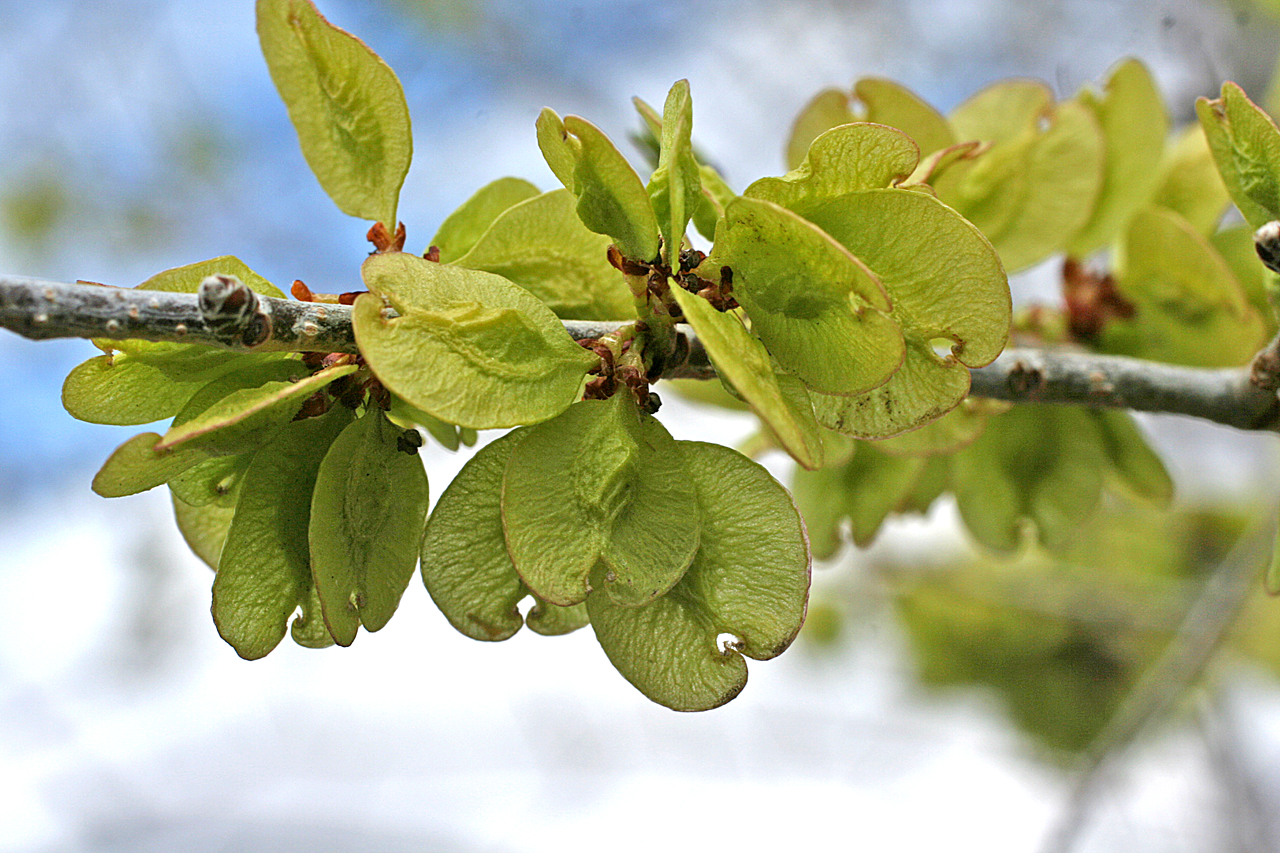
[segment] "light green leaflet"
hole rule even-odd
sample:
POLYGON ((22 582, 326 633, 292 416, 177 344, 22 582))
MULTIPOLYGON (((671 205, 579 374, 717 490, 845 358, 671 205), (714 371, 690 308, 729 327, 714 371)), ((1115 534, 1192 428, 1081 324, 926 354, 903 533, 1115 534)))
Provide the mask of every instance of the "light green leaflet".
POLYGON ((899 84, 883 78, 862 78, 854 85, 854 96, 866 106, 861 120, 889 126, 902 131, 912 138, 919 147, 922 157, 955 144, 957 140, 946 119, 917 95, 899 84))
POLYGON ((599 359, 573 342, 551 310, 520 286, 493 274, 433 263, 404 253, 373 254, 363 265, 363 278, 373 295, 360 295, 354 306, 353 326, 357 343, 370 368, 384 385, 411 405, 449 423, 476 429, 507 427, 547 420, 567 408, 577 397, 585 374, 599 359), (385 299, 400 316, 387 317, 381 300, 385 299))
POLYGON ((743 196, 727 206, 711 257, 700 267, 700 272, 713 280, 719 278, 721 265, 731 268, 733 293, 752 321, 752 329, 782 367, 800 377, 813 391, 847 395, 862 393, 881 384, 901 365, 904 353, 902 331, 887 313, 890 303, 876 275, 832 237, 791 211, 766 201, 743 196))
POLYGON ((204 279, 212 275, 225 275, 235 277, 256 293, 276 298, 285 298, 285 294, 235 256, 226 255, 169 269, 157 274, 138 285, 136 289, 171 292, 196 293, 204 279))
POLYGON ((861 171, 886 181, 911 170, 915 162, 896 155, 906 153, 901 132, 878 126, 857 124, 836 128, 814 142, 808 164, 784 179, 764 179, 749 187, 745 195, 781 199, 845 247, 874 274, 886 290, 894 308, 888 316, 900 326, 907 345, 902 368, 883 385, 864 394, 845 398, 813 393, 814 410, 821 424, 857 437, 882 438, 914 428, 949 411, 968 393, 968 368, 987 364, 1001 351, 1007 338, 1011 309, 1007 280, 998 258, 981 232, 951 209, 927 194, 896 189, 855 188, 868 180, 853 181, 854 168, 835 174, 813 163, 850 163, 861 149, 895 153, 891 164, 876 171, 874 161, 859 161, 861 171), (951 355, 936 356, 932 347, 943 340, 950 342, 951 355))
POLYGON ((216 571, 224 541, 235 511, 234 505, 225 507, 214 504, 195 506, 185 503, 173 494, 172 501, 176 523, 186 543, 196 555, 212 569, 216 571))
MULTIPOLYGON (((1186 127, 1166 150, 1159 169, 1159 181, 1151 203, 1173 210, 1189 222, 1198 232, 1207 236, 1214 234, 1231 199, 1214 162, 1203 127, 1196 124, 1186 127)), ((1250 227, 1250 253, 1253 253, 1250 227)))
POLYGON ((119 497, 139 493, 163 484, 208 458, 208 453, 198 448, 184 447, 172 452, 157 452, 153 449, 161 437, 155 433, 143 433, 130 439, 115 450, 95 476, 92 485, 93 491, 103 497, 119 497))
POLYGON ((212 377, 205 375, 190 381, 172 380, 164 369, 123 353, 94 357, 73 368, 64 381, 62 389, 62 402, 65 409, 75 418, 92 423, 118 425, 135 425, 149 423, 171 417, 212 377))
POLYGON ((1280 132, 1271 118, 1260 108, 1252 102, 1238 85, 1228 81, 1223 84, 1220 99, 1210 100, 1202 97, 1196 101, 1196 109, 1218 169, 1233 201, 1250 224, 1256 229, 1266 222, 1280 218, 1280 132))
POLYGON ((411 160, 412 144, 409 114, 402 89, 393 71, 360 40, 328 23, 309 0, 257 0, 257 26, 261 47, 273 80, 293 122, 305 159, 327 194, 343 212, 359 218, 381 222, 394 231, 399 192, 411 160))
POLYGON ((909 176, 919 160, 919 148, 903 132, 876 125, 861 123, 838 127, 824 133, 815 139, 801 165, 781 177, 761 178, 750 185, 742 195, 773 202, 809 219, 806 212, 811 206, 854 192, 890 187, 909 176))
MULTIPOLYGON (((260 450, 254 457, 240 485, 240 498, 223 546, 213 586, 213 617, 221 636, 245 659, 262 658, 282 640, 291 615, 302 606, 304 625, 320 615, 309 609, 313 600, 308 535, 312 495, 320 463, 335 438, 352 419, 351 411, 337 404, 324 416, 290 422, 270 444, 260 450)), ((313 632, 305 631, 302 636, 314 638, 313 632)))
POLYGON ((336 643, 346 647, 353 642, 360 626, 371 632, 379 630, 391 619, 414 571, 428 507, 428 480, 415 446, 402 444, 403 430, 394 426, 376 405, 344 429, 330 447, 319 468, 312 497, 308 536, 312 575, 326 627, 336 643))
POLYGON ((255 449, 237 455, 212 457, 200 462, 168 481, 171 490, 176 498, 191 506, 203 506, 213 503, 223 506, 234 507, 239 482, 252 458, 255 449))
POLYGON ((539 146, 548 164, 559 179, 578 199, 577 212, 584 225, 593 232, 609 235, 625 257, 637 262, 651 262, 659 256, 659 225, 649 197, 639 177, 610 140, 594 125, 576 116, 567 116, 563 120, 552 110, 544 108, 537 121, 537 137, 539 146))
POLYGON ((848 93, 833 87, 820 91, 804 106, 794 121, 785 151, 786 164, 789 170, 797 169, 803 163, 813 141, 824 132, 838 126, 854 122, 856 118, 852 110, 848 93))
POLYGON ((1073 100, 1054 105, 1051 92, 1042 84, 1025 81, 1008 81, 993 85, 964 103, 949 117, 957 139, 991 142, 989 151, 954 164, 933 183, 940 198, 974 223, 995 247, 1009 272, 1026 268, 1065 248, 1067 243, 1089 220, 1103 183, 1104 149, 1102 131, 1092 111, 1073 100))
POLYGON ((992 418, 985 431, 975 442, 952 457, 953 487, 960 513, 967 528, 980 543, 997 550, 1013 550, 1020 544, 1023 519, 1033 521, 1041 544, 1053 550, 1068 545, 1097 505, 1108 457, 1097 422, 1086 409, 1061 406, 1021 406, 992 418))
POLYGON ((537 187, 525 180, 512 177, 506 177, 494 181, 483 187, 446 218, 429 244, 439 249, 439 262, 446 263, 455 261, 471 250, 485 232, 500 215, 514 205, 539 195, 537 187))
POLYGON ((1150 200, 1160 178, 1160 171, 1151 167, 1161 159, 1169 129, 1169 118, 1153 79, 1144 65, 1136 59, 1128 59, 1114 68, 1101 98, 1086 88, 1077 99, 1092 112, 1102 131, 1105 148, 1102 188, 1089 222, 1072 238, 1067 250, 1074 256, 1083 257, 1108 244, 1121 232, 1128 219, 1150 200))
POLYGON ((718 311, 705 300, 673 285, 670 291, 716 367, 719 377, 730 384, 750 405, 752 409, 770 428, 783 448, 805 468, 817 468, 823 464, 823 444, 807 392, 797 378, 777 373, 764 346, 748 332, 736 316, 718 311))
POLYGON ((1151 448, 1131 414, 1122 410, 1094 409, 1089 411, 1098 425, 1103 447, 1107 455, 1114 478, 1129 492, 1150 501, 1163 509, 1168 509, 1174 494, 1174 484, 1159 455, 1151 448))
POLYGON ((702 195, 699 167, 691 146, 692 109, 688 80, 679 80, 671 87, 665 103, 660 137, 661 141, 658 166, 652 175, 647 189, 663 238, 663 260, 673 271, 679 268, 679 254, 687 224, 702 195))
POLYGON ((793 495, 806 522, 815 558, 826 559, 834 555, 841 545, 840 526, 843 519, 850 518, 853 541, 861 547, 870 544, 888 515, 900 510, 928 464, 926 457, 891 456, 878 450, 872 442, 857 442, 852 458, 841 466, 810 472, 797 469, 792 482, 793 495))
POLYGON ((503 480, 502 511, 507 548, 521 578, 540 599, 565 607, 585 599, 593 570, 601 563, 604 592, 620 604, 631 606, 647 603, 666 592, 684 574, 698 545, 700 525, 696 493, 674 441, 656 418, 638 411, 629 393, 623 392, 606 401, 590 400, 577 403, 559 417, 529 429, 510 457, 503 480))
MULTIPOLYGON (((517 572, 509 556, 504 537, 501 507, 502 480, 511 452, 524 436, 524 430, 514 430, 481 449, 462 469, 440 497, 422 536, 421 569, 423 580, 434 602, 458 631, 476 640, 502 641, 517 632, 524 623, 517 606, 521 600, 532 594, 517 572)), ((558 607, 539 600, 527 619, 530 628, 539 633, 561 634, 586 624, 586 606, 558 607)))
POLYGON ((1198 366, 1231 366, 1246 363, 1265 342, 1266 328, 1224 260, 1192 226, 1172 211, 1151 207, 1134 217, 1125 233, 1116 277, 1119 292, 1136 307, 1133 319, 1113 319, 1104 329, 1098 341, 1100 349, 1149 359, 1198 366))
POLYGON ((691 567, 671 591, 651 603, 637 607, 621 606, 604 590, 594 589, 586 601, 593 629, 608 658, 624 677, 652 700, 675 710, 692 711, 714 708, 734 698, 746 684, 747 670, 742 654, 760 661, 775 657, 787 648, 803 624, 809 585, 809 555, 803 525, 787 491, 760 466, 732 450, 717 445, 682 441, 678 445, 695 486, 703 523, 701 542, 691 567), (732 639, 722 650, 718 637, 732 634, 732 639))
MULTIPOLYGON (((681 149, 681 158, 686 147, 689 156, 683 160, 685 170, 690 162, 697 171, 697 176, 685 175, 685 203, 687 211, 697 230, 706 240, 714 242, 716 225, 726 205, 737 196, 713 167, 698 162, 698 153, 691 144, 691 134, 686 146, 682 134, 670 142, 663 142, 664 118, 642 99, 635 97, 632 101, 653 140, 652 144, 661 160, 663 146, 672 151, 681 149)), ((691 127, 691 106, 687 106, 687 81, 680 81, 671 89, 666 107, 672 107, 673 96, 679 120, 691 127)), ((654 195, 655 190, 661 189, 665 192, 665 177, 657 182, 658 175, 655 171, 648 187, 664 237, 676 227, 660 223, 665 217, 658 207, 666 203, 654 195)), ((667 262, 675 269, 677 264, 671 263, 668 251, 667 262)), ((667 238, 668 245, 673 241, 667 238)))
POLYGON ((952 453, 968 445, 980 435, 992 415, 1007 410, 1008 404, 981 398, 966 398, 961 404, 937 420, 919 428, 892 438, 876 441, 873 445, 880 451, 897 456, 929 456, 952 453))
POLYGON ((587 229, 576 214, 576 199, 568 190, 560 189, 521 201, 497 217, 469 251, 455 262, 458 266, 493 273, 509 280, 528 290, 562 319, 628 319, 635 316, 634 302, 622 276, 607 260, 610 238, 587 229))
POLYGON ((726 206, 737 196, 715 169, 705 165, 699 165, 701 194, 692 214, 692 219, 699 234, 709 241, 714 242, 716 228, 726 206))
POLYGON ((338 378, 349 375, 359 369, 355 364, 333 366, 295 381, 279 380, 231 391, 190 419, 176 418, 175 423, 154 447, 159 452, 183 446, 198 447, 218 455, 233 454, 265 441, 295 416, 307 398, 338 378))
POLYGON ((914 140, 921 155, 927 155, 955 144, 954 134, 945 118, 910 90, 892 81, 881 78, 862 78, 854 85, 852 104, 849 93, 836 89, 827 89, 820 92, 806 105, 795 121, 787 147, 788 169, 796 169, 803 163, 813 141, 824 132, 838 126, 856 122, 869 122, 896 128, 914 140))
MULTIPOLYGON (((120 425, 137 425, 173 417, 199 388, 227 371, 274 358, 276 354, 245 354, 194 345, 142 341, 102 339, 96 345, 116 352, 87 360, 72 370, 63 384, 62 403, 71 415, 87 422, 120 425)), ((195 293, 203 280, 213 274, 234 275, 257 293, 279 298, 285 295, 235 257, 224 256, 164 271, 146 280, 135 289, 195 293)))

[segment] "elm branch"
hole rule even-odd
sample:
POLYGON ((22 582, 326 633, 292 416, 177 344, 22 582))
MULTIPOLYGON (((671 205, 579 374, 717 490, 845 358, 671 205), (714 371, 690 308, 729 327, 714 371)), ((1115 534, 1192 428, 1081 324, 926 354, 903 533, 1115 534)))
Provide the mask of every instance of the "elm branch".
MULTIPOLYGON (((249 295, 238 312, 226 312, 226 292, 212 306, 208 281, 197 294, 126 289, 90 284, 71 284, 0 275, 0 326, 32 339, 73 337, 118 340, 126 338, 200 344, 242 351, 293 351, 356 352, 350 306, 249 295)), ((1250 368, 1202 369, 1068 350, 1009 349, 989 366, 972 370, 972 395, 1020 403, 1067 404, 1194 416, 1241 429, 1280 431, 1280 403, 1275 392, 1252 379, 1250 368)), ((664 378, 712 378, 715 371, 691 329, 682 325, 677 330, 689 340, 689 357, 682 363, 668 366, 664 378)), ((623 326, 621 322, 565 321, 566 330, 577 340, 600 337, 623 326)))

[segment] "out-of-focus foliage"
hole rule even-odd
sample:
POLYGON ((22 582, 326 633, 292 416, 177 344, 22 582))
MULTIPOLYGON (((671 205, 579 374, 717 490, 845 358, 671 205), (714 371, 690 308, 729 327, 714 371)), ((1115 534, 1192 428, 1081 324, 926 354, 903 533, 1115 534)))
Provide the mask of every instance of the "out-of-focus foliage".
MULTIPOLYGON (((1055 557, 1035 548, 1010 561, 978 555, 923 572, 912 566, 881 562, 876 569, 892 583, 893 595, 921 681, 935 688, 980 688, 997 694, 1010 716, 1032 741, 1061 755, 1086 748, 1140 676, 1164 650, 1208 573, 1221 561, 1249 522, 1246 509, 1203 509, 1165 513, 1136 504, 1112 504, 1085 525, 1075 543, 1055 557)), ((1273 605, 1259 589, 1229 644, 1234 653, 1280 671, 1280 623, 1273 605)))

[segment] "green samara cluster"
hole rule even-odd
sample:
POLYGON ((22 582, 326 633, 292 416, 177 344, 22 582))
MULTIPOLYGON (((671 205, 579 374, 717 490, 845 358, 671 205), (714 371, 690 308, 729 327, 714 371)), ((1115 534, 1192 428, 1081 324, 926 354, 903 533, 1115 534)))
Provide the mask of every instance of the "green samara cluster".
MULTIPOLYGON (((388 622, 418 563, 431 598, 458 631, 480 640, 504 640, 526 623, 538 634, 563 634, 589 624, 613 665, 648 697, 677 710, 711 709, 738 694, 746 680, 745 658, 770 659, 789 647, 806 616, 811 544, 792 496, 752 459, 718 444, 675 440, 657 418, 652 384, 688 354, 678 323, 691 326, 725 388, 812 477, 847 485, 848 501, 822 503, 801 479, 797 487, 821 554, 833 552, 845 516, 859 536, 888 512, 922 505, 950 485, 983 541, 1010 548, 1026 515, 1047 531, 1071 526, 1051 499, 1076 470, 1102 461, 1159 491, 1125 420, 1073 410, 1052 431, 1064 447, 1013 441, 1030 429, 1016 413, 969 401, 970 369, 990 363, 1007 344, 1012 312, 1006 273, 1071 246, 1091 252, 1148 208, 1101 201, 1132 172, 1106 154, 1111 111, 1106 97, 1054 105, 1042 90, 1023 84, 981 96, 946 120, 898 86, 866 80, 856 90, 866 108, 855 114, 846 95, 824 95, 802 115, 790 147, 791 171, 734 190, 693 150, 689 84, 676 82, 660 111, 636 101, 657 156, 646 182, 602 131, 583 119, 543 110, 533 131, 559 188, 546 192, 517 177, 490 182, 443 222, 421 255, 407 252, 395 211, 413 151, 408 110, 396 75, 360 41, 327 23, 308 0, 258 0, 258 30, 268 66, 319 182, 343 211, 374 223, 361 293, 348 295, 357 353, 232 352, 186 344, 112 341, 68 377, 63 396, 71 414, 97 423, 144 424, 173 417, 168 431, 145 433, 119 447, 93 482, 100 495, 127 495, 167 483, 186 540, 215 571, 212 612, 220 633, 245 658, 263 657, 289 632, 303 646, 345 645, 388 622), (510 430, 484 442, 430 511, 418 426, 453 451, 483 430, 510 430), (965 497, 963 483, 1001 484, 1005 470, 1027 494, 965 497), (600 337, 575 342, 564 320, 612 321, 600 337), (1054 217, 1082 194, 1090 198, 1070 228, 1054 217), (690 225, 707 241, 703 253, 686 236, 690 225), (943 472, 934 461, 955 450, 943 472)), ((234 277, 262 296, 284 295, 237 259, 226 256, 159 274, 140 288, 195 292, 209 276, 234 277)))
MULTIPOLYGON (((941 200, 979 227, 1011 272, 1063 256, 1063 312, 1037 306, 1014 319, 1015 332, 1025 343, 1067 346, 1200 367, 1226 367, 1246 363, 1277 330, 1273 303, 1277 276, 1260 265, 1254 253, 1253 229, 1280 217, 1280 130, 1233 84, 1225 84, 1220 99, 1198 103, 1200 123, 1171 134, 1168 114, 1148 70, 1134 59, 1116 65, 1102 91, 1087 90, 1058 102, 1046 86, 1030 81, 997 82, 943 116, 900 85, 874 78, 859 80, 850 92, 828 89, 809 102, 796 121, 787 156, 797 166, 826 138, 860 120, 894 125, 912 135, 925 157, 911 180, 925 180, 941 200), (1223 216, 1233 200, 1247 218, 1243 225, 1223 216)), ((1063 406, 1017 407, 971 399, 936 422, 894 438, 845 430, 855 441, 824 433, 825 460, 796 472, 792 489, 807 519, 815 557, 833 557, 848 530, 857 545, 867 545, 890 514, 926 511, 943 493, 953 493, 961 519, 974 540, 996 551, 1013 552, 1029 540, 1057 552, 1071 545, 1107 489, 1168 508, 1174 484, 1128 412, 1063 406)), ((768 421, 764 444, 789 447, 790 440, 768 421)))

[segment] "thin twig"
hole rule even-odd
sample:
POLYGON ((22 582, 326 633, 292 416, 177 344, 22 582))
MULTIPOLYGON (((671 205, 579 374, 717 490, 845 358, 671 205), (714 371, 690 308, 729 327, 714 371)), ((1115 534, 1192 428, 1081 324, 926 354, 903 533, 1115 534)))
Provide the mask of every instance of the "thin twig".
MULTIPOLYGON (((69 337, 187 342, 237 350, 357 352, 349 306, 257 297, 263 315, 270 319, 268 337, 254 347, 247 346, 245 328, 216 322, 201 308, 199 294, 158 292, 0 276, 0 326, 32 339, 69 337)), ((1247 430, 1280 430, 1280 403, 1275 392, 1257 387, 1250 379, 1249 367, 1211 370, 1168 365, 1137 359, 1061 350, 1010 349, 990 365, 972 370, 972 395, 1020 403, 1069 404, 1188 415, 1247 430)), ((664 378, 714 378, 715 370, 690 327, 682 325, 676 328, 689 341, 688 358, 665 369, 664 378)), ((624 322, 565 321, 566 330, 576 339, 596 338, 620 328, 624 322)))
POLYGON ((1095 796, 1115 759, 1124 752, 1150 723, 1165 716, 1186 690, 1200 678, 1239 616, 1256 583, 1270 549, 1273 530, 1260 526, 1245 535, 1205 582, 1201 592, 1187 611, 1183 622, 1160 658, 1146 671, 1092 743, 1083 760, 1064 813, 1042 849, 1042 853, 1068 853, 1075 846, 1095 796))

